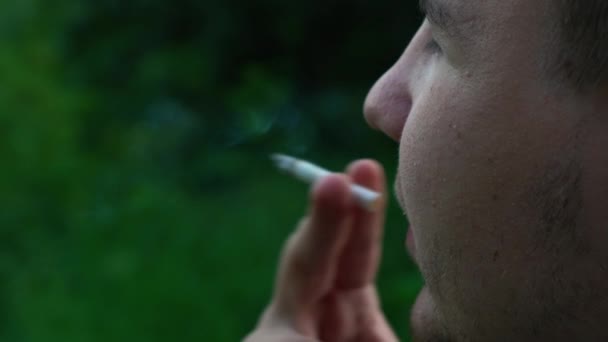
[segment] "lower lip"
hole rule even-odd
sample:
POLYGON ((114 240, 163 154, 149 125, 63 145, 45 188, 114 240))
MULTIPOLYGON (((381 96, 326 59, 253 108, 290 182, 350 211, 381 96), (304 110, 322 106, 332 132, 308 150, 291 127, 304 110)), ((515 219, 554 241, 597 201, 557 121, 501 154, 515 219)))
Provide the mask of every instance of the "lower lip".
POLYGON ((416 251, 416 247, 413 234, 413 231, 411 227, 409 227, 407 232, 406 241, 406 246, 409 253, 411 257, 415 260, 416 251))

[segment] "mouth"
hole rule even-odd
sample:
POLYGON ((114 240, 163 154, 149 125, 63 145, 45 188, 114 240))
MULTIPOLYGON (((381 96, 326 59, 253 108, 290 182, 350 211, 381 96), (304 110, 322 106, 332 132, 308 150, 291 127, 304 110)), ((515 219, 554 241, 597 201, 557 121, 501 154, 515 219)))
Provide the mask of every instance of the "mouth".
POLYGON ((407 215, 405 209, 404 201, 402 195, 400 181, 399 174, 399 170, 397 170, 397 174, 396 179, 394 183, 394 187, 393 190, 395 194, 395 196, 400 207, 404 214, 405 215, 407 215))
POLYGON ((416 246, 414 238, 413 231, 412 227, 410 226, 407 231, 406 235, 406 239, 405 243, 407 251, 409 255, 414 262, 416 264, 417 264, 416 257, 416 246))
MULTIPOLYGON (((416 247, 413 230, 411 223, 407 230, 405 242, 406 249, 412 260, 417 264, 416 259, 416 247)), ((397 198, 397 201, 403 212, 405 217, 407 218, 407 213, 405 208, 403 196, 403 192, 401 191, 400 178, 397 176, 394 186, 395 197, 397 198)))

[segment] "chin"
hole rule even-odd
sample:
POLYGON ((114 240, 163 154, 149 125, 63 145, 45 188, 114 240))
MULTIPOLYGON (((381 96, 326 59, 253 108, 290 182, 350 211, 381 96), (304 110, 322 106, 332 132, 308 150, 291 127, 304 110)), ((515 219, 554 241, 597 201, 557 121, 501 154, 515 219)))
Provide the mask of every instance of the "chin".
POLYGON ((410 320, 412 336, 412 341, 417 342, 455 342, 456 340, 451 338, 440 321, 440 317, 434 301, 426 285, 420 292, 412 309, 410 320))

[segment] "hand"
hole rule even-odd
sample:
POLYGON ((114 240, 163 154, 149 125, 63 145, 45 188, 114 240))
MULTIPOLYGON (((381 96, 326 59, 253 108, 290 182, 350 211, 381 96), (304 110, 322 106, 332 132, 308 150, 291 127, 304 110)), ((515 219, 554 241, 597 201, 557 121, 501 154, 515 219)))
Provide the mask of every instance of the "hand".
POLYGON ((303 219, 284 247, 280 262, 273 299, 263 315, 255 331, 246 338, 246 342, 326 341, 330 342, 353 341, 397 341, 381 310, 374 282, 380 258, 386 194, 384 174, 381 166, 374 161, 360 160, 350 165, 346 175, 331 175, 319 181, 312 190, 309 215, 303 219), (384 197, 380 209, 375 212, 369 212, 356 206, 348 188, 351 181, 382 193, 384 197))

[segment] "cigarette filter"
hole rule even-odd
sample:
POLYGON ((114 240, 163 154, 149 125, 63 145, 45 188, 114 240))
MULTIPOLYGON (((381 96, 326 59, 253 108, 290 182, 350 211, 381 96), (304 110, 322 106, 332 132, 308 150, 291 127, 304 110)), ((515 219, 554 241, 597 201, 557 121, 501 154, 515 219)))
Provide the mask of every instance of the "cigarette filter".
MULTIPOLYGON (((313 183, 319 179, 333 173, 309 162, 292 157, 280 154, 274 154, 270 157, 278 168, 303 181, 309 183, 313 183)), ((350 188, 352 194, 355 199, 357 204, 370 211, 375 211, 380 203, 381 194, 356 184, 351 184, 350 188)))

